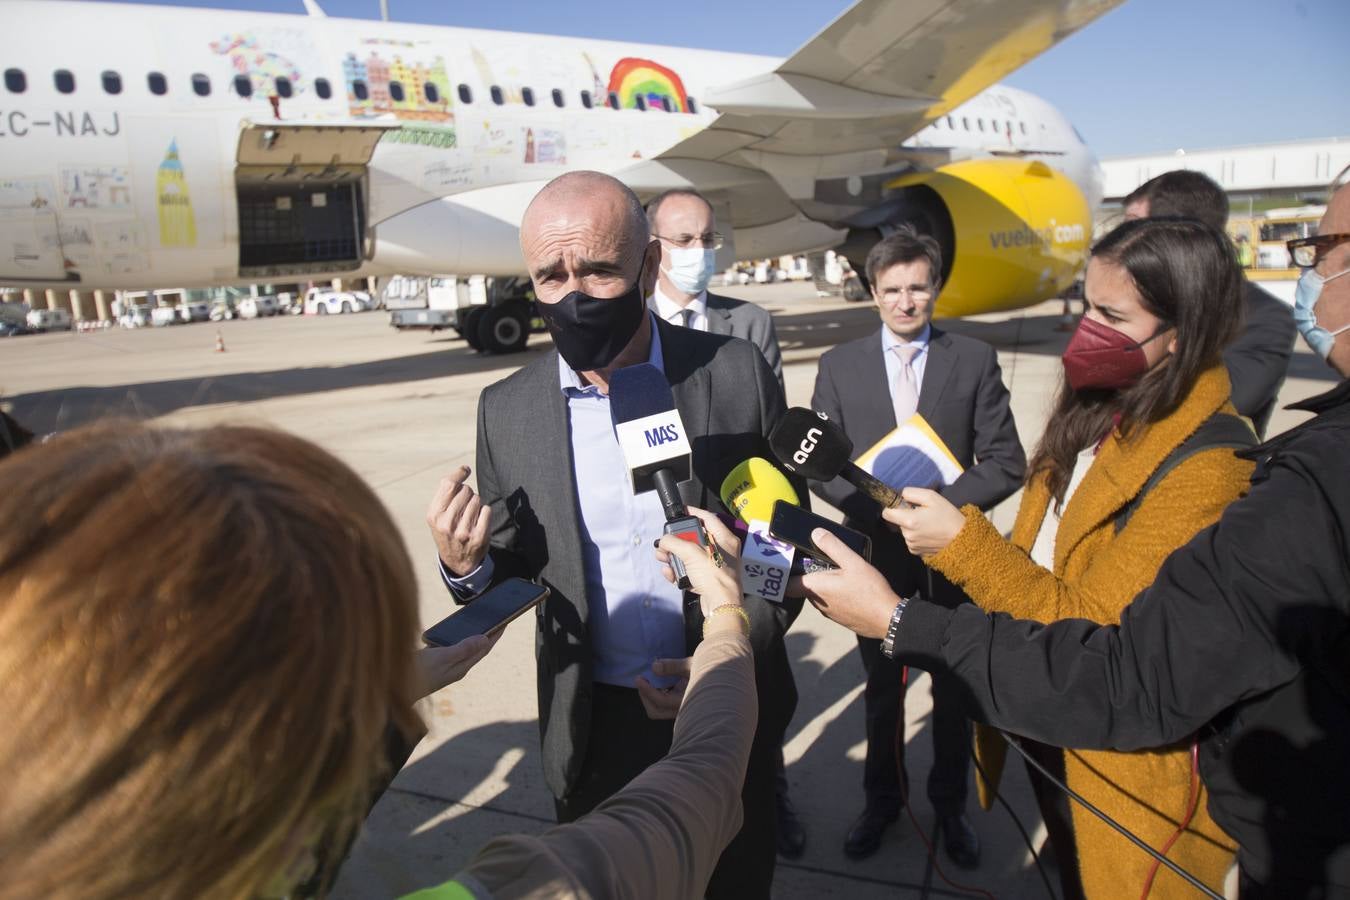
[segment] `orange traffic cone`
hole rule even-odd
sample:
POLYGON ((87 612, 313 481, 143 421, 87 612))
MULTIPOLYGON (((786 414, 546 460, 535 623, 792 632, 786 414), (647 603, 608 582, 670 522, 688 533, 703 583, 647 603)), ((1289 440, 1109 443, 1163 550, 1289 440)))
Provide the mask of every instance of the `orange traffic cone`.
POLYGON ((215 348, 215 352, 221 352, 219 353, 227 352, 223 337, 218 329, 216 332, 215 348))

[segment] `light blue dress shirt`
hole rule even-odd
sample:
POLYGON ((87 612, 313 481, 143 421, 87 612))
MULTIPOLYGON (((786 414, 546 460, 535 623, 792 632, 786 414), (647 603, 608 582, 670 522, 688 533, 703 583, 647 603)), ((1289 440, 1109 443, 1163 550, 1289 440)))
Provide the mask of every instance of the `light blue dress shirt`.
MULTIPOLYGON (((593 680, 630 688, 640 674, 659 687, 670 686, 675 680, 656 678, 650 670, 654 659, 686 657, 682 593, 663 578, 651 545, 664 532, 665 516, 654 490, 635 496, 626 477, 627 467, 614 429, 609 398, 592 385, 584 385, 578 375, 559 357, 559 385, 567 400, 569 435, 573 457, 573 481, 579 512, 589 630, 593 653, 593 680)), ((494 563, 489 555, 476 570, 463 578, 452 577, 442 564, 442 577, 461 597, 479 594, 491 581, 494 563)), ((650 363, 663 371, 662 349, 653 314, 650 363)))
POLYGON ((892 348, 908 344, 921 348, 910 363, 921 395, 923 380, 931 334, 931 325, 926 325, 921 333, 911 342, 902 341, 883 324, 881 332, 883 354, 887 377, 887 385, 893 406, 895 399, 895 386, 900 374, 902 363, 900 357, 892 348))

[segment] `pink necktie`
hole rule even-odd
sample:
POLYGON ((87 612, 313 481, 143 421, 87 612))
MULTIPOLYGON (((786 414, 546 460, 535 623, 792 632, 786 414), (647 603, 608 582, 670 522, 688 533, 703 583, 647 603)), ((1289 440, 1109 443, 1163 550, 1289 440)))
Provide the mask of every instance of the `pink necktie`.
POLYGON ((897 425, 902 425, 917 411, 919 387, 912 363, 921 348, 913 344, 905 344, 892 347, 902 363, 892 392, 894 409, 897 425))

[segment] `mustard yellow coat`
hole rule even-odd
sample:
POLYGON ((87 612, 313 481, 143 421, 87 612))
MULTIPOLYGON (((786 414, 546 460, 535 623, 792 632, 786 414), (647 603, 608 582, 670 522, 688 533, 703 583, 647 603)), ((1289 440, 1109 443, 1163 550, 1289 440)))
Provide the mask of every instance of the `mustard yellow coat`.
MULTIPOLYGON (((966 525, 949 546, 925 561, 964 590, 981 608, 1043 622, 1079 617, 1107 624, 1118 624, 1121 610, 1152 581, 1165 558, 1219 518, 1224 508, 1245 491, 1253 466, 1226 449, 1205 450, 1188 458, 1149 491, 1118 535, 1113 521, 1168 455, 1217 410, 1234 415, 1227 372, 1220 365, 1204 372, 1177 411, 1124 441, 1117 433, 1108 438, 1063 512, 1055 543, 1053 572, 1034 563, 1028 555, 1052 500, 1043 477, 1034 477, 1026 487, 1010 540, 1005 540, 975 507, 965 507, 966 525)), ((1161 849, 1183 819, 1192 787, 1190 745, 1145 752, 1066 751, 1068 784, 1155 849, 1161 849)), ((1138 898, 1153 860, 1076 803, 1071 803, 1076 842, 1084 889, 1090 898, 1138 898)), ((1167 856, 1219 892, 1237 848, 1208 816, 1203 790, 1190 825, 1167 856)), ((979 783, 982 804, 989 808, 1008 749, 997 732, 980 727, 976 734, 976 752, 994 784, 979 783)), ((1194 897, 1194 888, 1161 866, 1149 898, 1194 897)))

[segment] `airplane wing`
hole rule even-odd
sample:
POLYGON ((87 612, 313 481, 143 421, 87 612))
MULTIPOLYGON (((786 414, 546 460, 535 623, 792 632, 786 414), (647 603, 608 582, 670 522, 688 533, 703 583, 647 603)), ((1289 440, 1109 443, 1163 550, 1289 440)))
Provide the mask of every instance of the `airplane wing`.
POLYGON ((751 227, 796 213, 792 199, 808 199, 815 180, 883 170, 902 159, 901 143, 934 119, 940 117, 1114 7, 1124 0, 860 0, 771 72, 705 91, 703 103, 720 113, 710 126, 656 157, 618 174, 637 190, 652 192, 673 187, 695 186, 712 191, 730 203, 736 227, 751 227))

